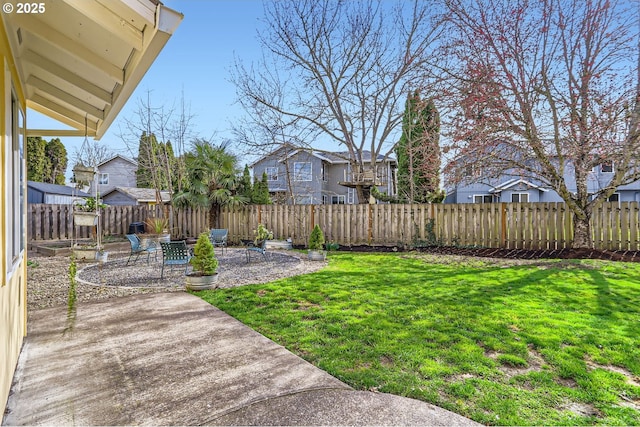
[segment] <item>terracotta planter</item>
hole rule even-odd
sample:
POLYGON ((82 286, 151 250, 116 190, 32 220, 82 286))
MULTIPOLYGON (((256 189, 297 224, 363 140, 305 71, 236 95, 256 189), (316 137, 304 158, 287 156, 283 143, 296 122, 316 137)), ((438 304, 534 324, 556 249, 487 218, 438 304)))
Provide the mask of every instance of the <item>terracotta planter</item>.
POLYGON ((90 212, 76 211, 73 215, 75 226, 93 226, 97 224, 98 217, 96 212, 90 212))
POLYGON ((209 276, 193 275, 189 274, 185 276, 186 278, 186 289, 194 291, 207 290, 213 289, 217 288, 218 273, 209 276))

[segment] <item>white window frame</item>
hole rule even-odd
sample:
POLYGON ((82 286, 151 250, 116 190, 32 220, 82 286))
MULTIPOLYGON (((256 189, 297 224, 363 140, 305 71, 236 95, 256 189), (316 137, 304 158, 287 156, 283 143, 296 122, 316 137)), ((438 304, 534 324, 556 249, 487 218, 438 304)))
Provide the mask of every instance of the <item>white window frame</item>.
POLYGON ((278 181, 279 168, 277 167, 265 167, 265 172, 267 176, 267 181, 278 181))
MULTIPOLYGON (((10 125, 6 132, 7 142, 5 146, 5 161, 4 181, 6 185, 6 191, 4 207, 7 219, 5 229, 5 234, 7 238, 5 249, 4 264, 6 268, 5 273, 12 272, 19 263, 25 247, 25 213, 24 209, 25 197, 24 188, 26 168, 23 127, 24 123, 23 113, 20 109, 18 99, 12 88, 9 99, 5 102, 10 116, 10 125)), ((3 286, 7 281, 3 280, 3 286)))
POLYGON ((474 194, 472 197, 473 203, 493 203, 493 196, 490 194, 474 194), (489 197, 490 199, 490 201, 485 201, 485 197, 486 198, 489 197), (479 197, 483 198, 479 201, 476 201, 476 198, 480 198, 479 197))
POLYGON ((612 162, 605 162, 600 164, 600 169, 601 173, 606 174, 612 174, 615 172, 614 163, 612 162), (611 170, 609 171, 605 171, 604 168, 605 166, 610 167, 611 170))
POLYGON ((302 181, 307 182, 312 181, 313 176, 312 171, 312 162, 294 162, 293 172, 294 176, 294 181, 302 181), (308 164, 308 177, 306 173, 302 173, 303 167, 305 170, 308 164))
POLYGON ((523 192, 513 192, 515 193, 511 193, 511 202, 516 203, 528 203, 529 201, 529 193, 523 192), (522 201, 522 196, 526 196, 527 201, 522 201), (518 196, 518 201, 515 201, 513 200, 514 196, 518 196))
POLYGON ((330 204, 346 204, 346 199, 345 195, 334 195, 330 196, 330 204), (342 202, 339 201, 341 200, 342 202))
POLYGON ((614 192, 616 193, 612 193, 611 196, 608 197, 606 201, 616 203, 614 202, 620 203, 620 193, 614 192), (617 200, 610 200, 612 196, 613 197, 616 196, 617 198, 617 200))
POLYGON ((355 188, 347 188, 347 195, 346 204, 355 204, 355 188))
POLYGON ((109 185, 109 173, 100 173, 98 181, 99 186, 100 185, 109 185))

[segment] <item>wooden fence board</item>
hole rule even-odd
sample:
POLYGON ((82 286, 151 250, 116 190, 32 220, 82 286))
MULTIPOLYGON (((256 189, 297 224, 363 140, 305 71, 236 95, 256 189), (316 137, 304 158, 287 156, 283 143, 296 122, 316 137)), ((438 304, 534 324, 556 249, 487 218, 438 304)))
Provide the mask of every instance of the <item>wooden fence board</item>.
MULTIPOLYGON (((396 245, 409 246, 419 241, 427 241, 426 226, 432 219, 434 236, 446 245, 544 249, 558 249, 570 247, 573 239, 572 232, 573 216, 562 203, 501 203, 497 204, 446 204, 422 205, 418 204, 340 205, 269 205, 223 208, 220 215, 220 227, 229 229, 229 242, 238 243, 242 239, 251 239, 258 224, 262 223, 274 232, 276 238, 292 238, 294 245, 306 245, 313 225, 318 223, 325 233, 325 238, 343 245, 396 245)), ((596 249, 627 250, 640 250, 640 208, 638 202, 606 203, 593 211, 591 223, 593 241, 596 249)), ((86 238, 91 236, 91 227, 74 227, 71 205, 29 204, 27 229, 30 241, 86 238)), ((101 212, 101 222, 105 234, 118 235, 126 234, 131 222, 142 222, 149 217, 163 214, 160 207, 150 208, 143 206, 109 206, 101 212)), ((172 238, 194 237, 208 229, 208 209, 170 209, 172 238)))

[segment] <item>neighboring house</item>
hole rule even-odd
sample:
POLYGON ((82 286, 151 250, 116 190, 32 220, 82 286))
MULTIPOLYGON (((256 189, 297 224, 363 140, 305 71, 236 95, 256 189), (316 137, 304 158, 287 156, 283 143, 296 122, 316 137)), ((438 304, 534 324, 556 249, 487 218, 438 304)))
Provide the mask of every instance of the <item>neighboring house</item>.
POLYGON ((34 204, 72 204, 79 199, 91 197, 91 195, 87 193, 68 186, 37 182, 33 181, 27 181, 27 203, 34 204))
MULTIPOLYGON (((130 187, 116 187, 102 195, 102 202, 108 205, 147 205, 151 206, 157 204, 155 189, 130 187)), ((170 202, 170 195, 168 191, 161 191, 162 202, 165 204, 170 202)))
MULTIPOLYGON (((507 173, 493 177, 483 177, 482 170, 478 168, 467 168, 467 176, 463 178, 459 184, 454 185, 450 184, 445 186, 447 193, 444 203, 484 203, 507 202, 563 202, 562 198, 553 190, 537 181, 529 179, 524 179, 516 174, 511 175, 507 173)), ((594 193, 605 187, 612 180, 615 164, 600 164, 591 171, 587 180, 588 193, 594 193)), ((619 187, 608 201, 640 201, 640 180, 633 183, 619 187)), ((577 192, 571 167, 566 167, 565 179, 571 192, 577 192)))
MULTIPOLYGON (((49 1, 30 4, 32 13, 28 15, 6 9, 0 16, 0 311, 0 413, 4 413, 7 400, 27 328, 27 244, 26 209, 27 185, 25 165, 25 138, 31 136, 75 137, 82 136, 101 138, 113 122, 184 16, 153 0, 83 0, 79 1, 49 1), (52 130, 27 128, 27 107, 61 122, 66 128, 52 130)), ((8 2, 5 6, 22 7, 22 3, 8 2)))
POLYGON ((94 194, 94 182, 98 184, 98 193, 102 196, 117 187, 137 187, 136 173, 138 168, 138 162, 120 155, 117 155, 97 165, 97 177, 90 185, 87 193, 94 194))
MULTIPOLYGON (((351 167, 348 152, 321 152, 312 150, 297 148, 289 144, 284 144, 252 164, 253 174, 256 179, 260 179, 265 171, 267 175, 267 181, 272 200, 277 203, 298 204, 358 204, 355 185, 363 181, 371 185, 376 185, 381 191, 390 195, 396 195, 396 186, 395 182, 397 163, 395 159, 378 156, 376 163, 376 170, 370 173, 354 172, 351 167)), ((366 151, 362 160, 366 163, 370 163, 371 153, 366 151)))

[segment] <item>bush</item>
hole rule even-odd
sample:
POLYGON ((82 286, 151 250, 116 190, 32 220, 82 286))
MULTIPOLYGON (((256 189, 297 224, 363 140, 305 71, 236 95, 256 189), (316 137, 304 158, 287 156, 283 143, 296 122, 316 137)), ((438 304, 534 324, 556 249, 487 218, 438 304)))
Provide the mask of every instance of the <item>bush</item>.
POLYGON ((310 235, 309 242, 309 250, 322 250, 324 245, 325 241, 324 235, 320 227, 316 224, 313 229, 310 235))
POLYGON ((215 256, 214 249, 207 232, 203 232, 199 236, 194 249, 194 255, 189 262, 191 263, 195 271, 204 276, 212 275, 216 273, 218 264, 218 261, 215 256))

